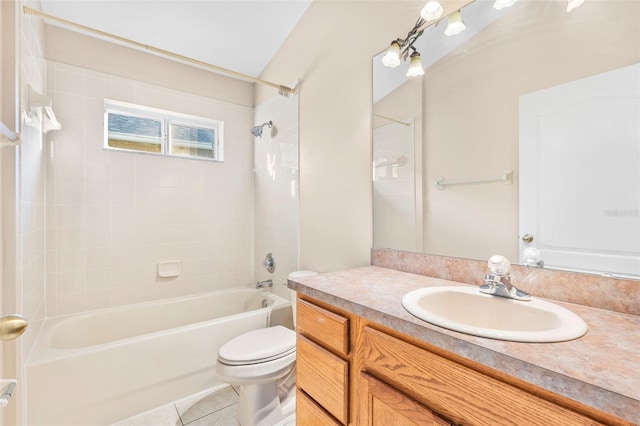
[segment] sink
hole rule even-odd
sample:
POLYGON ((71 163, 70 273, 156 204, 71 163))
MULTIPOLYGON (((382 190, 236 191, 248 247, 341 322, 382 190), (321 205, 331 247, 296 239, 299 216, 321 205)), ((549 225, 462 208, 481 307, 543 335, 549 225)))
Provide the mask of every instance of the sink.
POLYGON ((456 286, 436 286, 418 289, 405 294, 402 300, 403 307, 413 315, 432 324, 456 331, 477 336, 502 340, 522 342, 557 342, 575 339, 584 335, 588 329, 584 320, 574 313, 558 305, 532 297, 530 301, 521 301, 480 293, 478 287, 456 286))

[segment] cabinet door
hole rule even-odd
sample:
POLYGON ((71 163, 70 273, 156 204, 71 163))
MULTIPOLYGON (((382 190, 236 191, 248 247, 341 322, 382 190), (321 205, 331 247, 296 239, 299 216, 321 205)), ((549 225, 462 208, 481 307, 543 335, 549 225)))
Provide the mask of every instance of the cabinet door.
POLYGON ((363 386, 366 393, 367 405, 362 424, 369 426, 409 426, 413 425, 436 426, 450 426, 452 423, 443 419, 425 406, 412 399, 385 383, 364 372, 361 372, 363 386))
POLYGON ((400 386, 413 398, 460 424, 485 426, 489 425, 538 426, 543 425, 582 426, 594 426, 603 424, 580 413, 563 407, 514 386, 387 334, 369 327, 365 327, 362 334, 363 356, 362 368, 396 386, 400 386))

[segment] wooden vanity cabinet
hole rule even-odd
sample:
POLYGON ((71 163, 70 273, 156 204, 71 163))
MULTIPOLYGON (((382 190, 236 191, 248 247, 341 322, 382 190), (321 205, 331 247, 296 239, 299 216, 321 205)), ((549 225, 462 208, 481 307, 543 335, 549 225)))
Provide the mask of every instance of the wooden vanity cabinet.
POLYGON ((298 299, 297 331, 298 335, 297 362, 297 423, 303 425, 356 425, 379 426, 428 425, 474 425, 553 426, 632 425, 630 423, 476 363, 329 305, 303 296, 307 300, 298 299))

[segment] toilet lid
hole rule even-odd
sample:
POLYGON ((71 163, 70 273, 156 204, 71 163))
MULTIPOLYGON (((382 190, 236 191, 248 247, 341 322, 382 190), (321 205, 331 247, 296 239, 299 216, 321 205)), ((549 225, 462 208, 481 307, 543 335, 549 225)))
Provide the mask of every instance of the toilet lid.
POLYGON ((221 347, 217 358, 225 364, 236 365, 258 363, 280 358, 295 351, 296 340, 296 336, 295 332, 282 326, 276 326, 267 328, 250 331, 232 339, 221 347))

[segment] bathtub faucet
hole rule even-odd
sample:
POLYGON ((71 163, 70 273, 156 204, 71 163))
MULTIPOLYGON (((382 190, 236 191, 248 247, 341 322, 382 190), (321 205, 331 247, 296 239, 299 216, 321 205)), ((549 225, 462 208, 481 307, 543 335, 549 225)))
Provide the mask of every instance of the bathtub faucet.
POLYGON ((273 283, 271 279, 269 279, 264 281, 258 282, 256 284, 256 289, 258 289, 268 287, 272 287, 273 285, 273 283))

